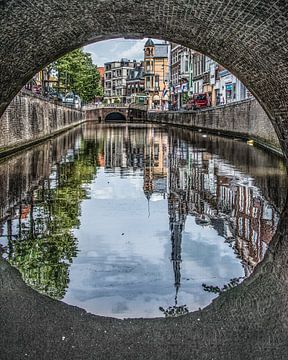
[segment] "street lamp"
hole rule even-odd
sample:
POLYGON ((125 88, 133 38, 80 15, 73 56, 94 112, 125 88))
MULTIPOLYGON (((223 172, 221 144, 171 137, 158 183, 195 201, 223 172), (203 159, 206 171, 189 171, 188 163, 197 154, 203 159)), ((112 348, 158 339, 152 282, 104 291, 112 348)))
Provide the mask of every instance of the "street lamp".
POLYGON ((165 68, 164 64, 164 60, 163 58, 163 63, 161 67, 162 69, 163 83, 163 90, 164 88, 165 83, 164 76, 164 68, 165 68))

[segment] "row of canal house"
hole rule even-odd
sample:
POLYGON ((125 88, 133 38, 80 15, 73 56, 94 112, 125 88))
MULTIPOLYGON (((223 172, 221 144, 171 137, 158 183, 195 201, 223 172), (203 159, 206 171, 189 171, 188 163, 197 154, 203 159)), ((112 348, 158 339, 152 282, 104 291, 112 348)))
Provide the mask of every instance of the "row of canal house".
POLYGON ((194 94, 207 94, 211 106, 229 103, 246 99, 252 96, 251 94, 241 82, 226 69, 205 55, 180 45, 172 43, 154 43, 153 39, 148 39, 144 47, 144 57, 143 61, 123 59, 105 64, 105 77, 104 81, 105 99, 107 103, 120 103, 125 104, 137 102, 137 97, 143 97, 148 105, 150 109, 157 109, 168 110, 172 105, 173 109, 179 109, 185 107, 185 103, 194 94))
POLYGON ((171 100, 179 110, 184 105, 189 97, 193 94, 200 94, 204 93, 208 94, 210 101, 210 105, 214 106, 243 100, 252 96, 245 86, 238 79, 222 66, 205 55, 180 45, 171 43, 170 72, 171 72, 170 85, 171 100))
POLYGON ((104 88, 105 100, 108 104, 115 103, 128 104, 137 102, 149 104, 149 108, 160 108, 165 103, 165 108, 168 109, 169 93, 169 51, 170 47, 168 43, 159 43, 155 44, 152 39, 148 39, 144 47, 144 60, 139 62, 135 60, 131 61, 127 59, 123 59, 105 64, 105 71, 104 88))

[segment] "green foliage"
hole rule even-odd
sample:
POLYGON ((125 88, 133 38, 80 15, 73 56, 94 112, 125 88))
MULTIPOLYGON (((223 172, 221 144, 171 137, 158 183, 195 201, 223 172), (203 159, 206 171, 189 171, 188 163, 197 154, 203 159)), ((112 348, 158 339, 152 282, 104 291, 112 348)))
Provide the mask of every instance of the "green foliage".
POLYGON ((82 200, 88 198, 87 191, 84 185, 91 183, 96 174, 97 159, 99 144, 82 143, 81 149, 69 159, 57 164, 55 172, 56 184, 52 185, 49 177, 39 189, 31 193, 30 200, 25 203, 24 207, 29 209, 29 216, 22 220, 20 208, 16 235, 8 237, 8 261, 20 271, 25 282, 38 291, 56 299, 63 299, 69 282, 69 267, 77 253, 77 240, 73 234, 73 229, 79 228, 80 206, 82 200))
POLYGON ((78 49, 69 53, 61 58, 55 62, 55 68, 58 72, 60 78, 60 82, 61 86, 67 89, 67 91, 72 91, 81 97, 81 99, 87 102, 91 101, 97 96, 103 96, 103 89, 100 82, 100 76, 96 66, 93 64, 91 54, 83 52, 83 49, 78 49))
POLYGON ((114 104, 120 104, 121 101, 120 98, 115 98, 114 100, 114 104))
POLYGON ((182 98, 182 103, 185 104, 188 102, 189 98, 189 94, 187 93, 183 93, 182 98))

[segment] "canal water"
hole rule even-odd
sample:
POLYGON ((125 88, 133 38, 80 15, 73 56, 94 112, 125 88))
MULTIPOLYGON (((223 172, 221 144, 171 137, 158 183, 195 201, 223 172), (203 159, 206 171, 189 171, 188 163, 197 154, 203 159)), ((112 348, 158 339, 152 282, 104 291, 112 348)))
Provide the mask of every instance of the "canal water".
POLYGON ((285 202, 287 185, 285 165, 281 159, 241 141, 185 130, 160 128, 151 126, 139 127, 125 125, 98 127, 92 124, 87 124, 0 162, 0 250, 3 257, 19 270, 25 282, 34 289, 53 298, 78 306, 96 314, 120 318, 139 317, 175 316, 204 307, 222 292, 238 284, 251 274, 258 263, 262 260, 276 230, 280 212, 285 202))

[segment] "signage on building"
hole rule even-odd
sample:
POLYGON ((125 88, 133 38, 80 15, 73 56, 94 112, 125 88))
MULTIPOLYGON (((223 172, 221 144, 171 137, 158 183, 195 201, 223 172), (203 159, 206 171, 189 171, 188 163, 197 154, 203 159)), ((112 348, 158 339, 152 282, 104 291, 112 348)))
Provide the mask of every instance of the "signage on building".
POLYGON ((181 86, 181 91, 184 92, 188 92, 189 87, 189 83, 187 81, 185 84, 184 82, 181 86))

